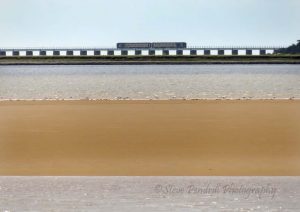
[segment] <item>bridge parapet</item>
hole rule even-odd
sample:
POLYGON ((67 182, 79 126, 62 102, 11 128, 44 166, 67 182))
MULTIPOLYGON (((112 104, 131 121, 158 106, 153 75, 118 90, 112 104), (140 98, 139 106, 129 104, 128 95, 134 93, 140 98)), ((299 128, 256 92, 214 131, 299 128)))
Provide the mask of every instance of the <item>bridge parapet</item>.
POLYGON ((186 48, 170 49, 165 48, 139 49, 132 49, 104 48, 67 48, 14 48, 0 49, 0 57, 13 56, 66 56, 75 56, 79 55, 84 56, 95 56, 106 55, 106 51, 108 56, 119 55, 134 55, 138 56, 140 55, 147 56, 162 55, 169 56, 175 55, 179 56, 184 55, 262 55, 271 54, 281 47, 263 46, 251 46, 253 47, 237 46, 238 47, 230 46, 217 47, 211 46, 190 46, 186 48))

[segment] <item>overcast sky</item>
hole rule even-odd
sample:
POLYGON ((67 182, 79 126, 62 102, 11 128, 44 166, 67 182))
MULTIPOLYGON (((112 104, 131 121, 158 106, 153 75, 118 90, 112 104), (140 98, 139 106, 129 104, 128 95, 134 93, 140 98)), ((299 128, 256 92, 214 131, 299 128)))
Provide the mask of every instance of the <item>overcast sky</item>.
POLYGON ((45 46, 49 47, 62 46, 68 47, 77 46, 94 46, 105 47, 114 46, 116 42, 167 41, 186 41, 190 45, 286 45, 296 42, 300 37, 300 0, 0 0, 0 47, 40 47, 45 46))

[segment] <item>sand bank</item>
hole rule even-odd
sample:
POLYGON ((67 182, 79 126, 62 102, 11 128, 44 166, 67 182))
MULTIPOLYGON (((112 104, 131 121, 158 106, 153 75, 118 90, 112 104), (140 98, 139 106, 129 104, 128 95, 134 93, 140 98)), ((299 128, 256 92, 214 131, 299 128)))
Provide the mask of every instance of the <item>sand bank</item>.
POLYGON ((254 100, 236 101, 183 101, 4 101, 0 102, 0 175, 275 175, 300 175, 300 101, 279 100, 273 101, 254 100))

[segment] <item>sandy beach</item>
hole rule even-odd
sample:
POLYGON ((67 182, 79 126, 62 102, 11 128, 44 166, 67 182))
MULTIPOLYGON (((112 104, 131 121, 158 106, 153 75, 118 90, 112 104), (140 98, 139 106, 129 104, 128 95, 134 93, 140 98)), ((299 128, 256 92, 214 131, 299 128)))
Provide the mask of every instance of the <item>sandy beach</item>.
POLYGON ((175 176, 182 175, 186 176, 191 175, 247 175, 254 176, 269 175, 273 176, 284 175, 300 175, 300 100, 224 100, 208 101, 202 100, 196 101, 170 100, 167 101, 0 101, 0 175, 100 175, 157 176, 166 175, 175 176))

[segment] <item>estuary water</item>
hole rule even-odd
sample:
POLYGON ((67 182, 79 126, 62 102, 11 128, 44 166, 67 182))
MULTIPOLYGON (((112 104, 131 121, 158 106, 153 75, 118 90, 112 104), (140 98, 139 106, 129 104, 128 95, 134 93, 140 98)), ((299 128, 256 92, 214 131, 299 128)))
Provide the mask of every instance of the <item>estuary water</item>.
POLYGON ((263 212, 295 212, 300 210, 299 194, 300 188, 300 179, 296 177, 180 177, 8 177, 2 176, 0 179, 0 184, 2 188, 0 191, 0 205, 3 211, 76 211, 91 211, 154 212, 167 212, 171 211, 178 212, 197 212, 201 211, 210 212, 220 211, 225 212, 237 211, 242 212, 248 211, 263 212))
POLYGON ((116 65, 108 66, 104 65, 100 66, 94 65, 49 65, 45 66, 0 66, 0 100, 17 99, 127 99, 241 99, 300 99, 300 65, 116 65))

